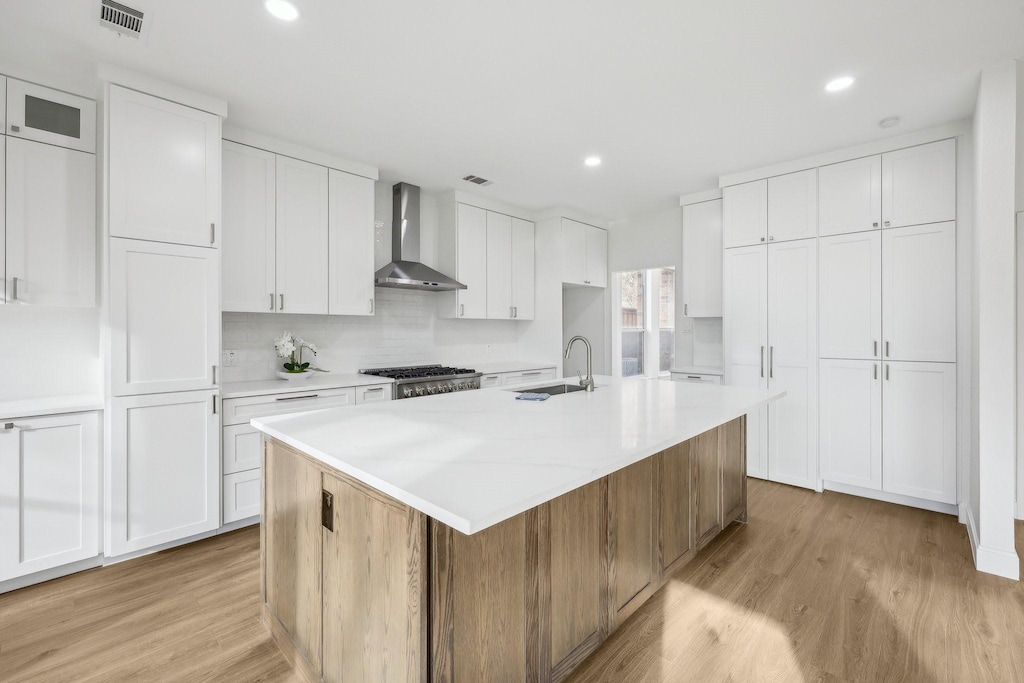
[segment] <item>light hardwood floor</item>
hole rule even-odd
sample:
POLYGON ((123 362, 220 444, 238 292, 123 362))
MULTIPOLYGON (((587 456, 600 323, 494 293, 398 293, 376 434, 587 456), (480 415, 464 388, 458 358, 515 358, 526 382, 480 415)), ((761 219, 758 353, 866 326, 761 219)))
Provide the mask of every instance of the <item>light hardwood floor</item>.
MULTIPOLYGON (((1024 585, 974 571, 964 528, 953 517, 831 493, 821 494, 750 479, 749 526, 733 526, 682 570, 586 661, 569 680, 579 683, 593 681, 1024 681, 1024 585)), ((297 681, 259 621, 258 532, 254 527, 170 551, 0 595, 0 681, 297 681)), ((1024 547, 1024 525, 1017 523, 1018 548, 1024 547)))

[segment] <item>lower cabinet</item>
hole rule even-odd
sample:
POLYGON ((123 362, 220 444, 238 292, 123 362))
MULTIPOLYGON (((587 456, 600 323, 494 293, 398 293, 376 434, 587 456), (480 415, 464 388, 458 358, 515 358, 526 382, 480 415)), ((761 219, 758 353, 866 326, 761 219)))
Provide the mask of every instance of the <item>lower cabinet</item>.
POLYGON ((222 475, 222 525, 260 515, 261 491, 261 473, 259 469, 222 475))
POLYGON ((213 390, 112 398, 111 403, 109 452, 107 462, 105 555, 112 557, 146 549, 217 529, 220 525, 220 472, 219 417, 216 413, 217 398, 213 390))
MULTIPOLYGON (((616 628, 650 597, 658 585, 659 572, 656 542, 656 515, 655 463, 653 458, 648 458, 610 475, 608 482, 608 528, 610 611, 612 628, 616 628)), ((689 481, 683 486, 689 490, 689 481)), ((684 516, 689 519, 688 511, 684 516)))
POLYGON ((546 368, 509 372, 484 374, 480 379, 481 387, 483 389, 501 386, 515 386, 557 379, 556 368, 551 367, 546 368))
POLYGON ((0 419, 0 582, 98 556, 100 552, 100 465, 101 439, 100 416, 94 412, 6 420, 0 419))

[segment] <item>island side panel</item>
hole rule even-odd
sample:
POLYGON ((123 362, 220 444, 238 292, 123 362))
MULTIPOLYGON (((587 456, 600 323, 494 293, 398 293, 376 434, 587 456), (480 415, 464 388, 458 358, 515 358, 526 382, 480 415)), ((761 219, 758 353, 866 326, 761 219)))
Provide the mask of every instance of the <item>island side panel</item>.
POLYGON ((262 585, 265 598, 265 616, 271 629, 282 648, 299 670, 308 676, 312 673, 319 679, 321 659, 321 525, 320 514, 321 471, 311 461, 287 446, 274 440, 264 440, 264 491, 262 524, 264 536, 262 585), (278 624, 283 629, 289 642, 283 640, 275 629, 278 624), (295 662, 294 657, 297 653, 305 662, 295 662))

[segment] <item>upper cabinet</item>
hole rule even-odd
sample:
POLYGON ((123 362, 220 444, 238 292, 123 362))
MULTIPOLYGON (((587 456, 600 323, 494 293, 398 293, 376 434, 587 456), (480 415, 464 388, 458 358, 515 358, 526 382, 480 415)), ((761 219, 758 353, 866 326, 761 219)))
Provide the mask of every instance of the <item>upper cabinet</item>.
POLYGON ((221 168, 221 119, 216 115, 111 84, 109 88, 109 223, 111 236, 216 248, 219 244, 221 168))
POLYGON ((683 315, 690 317, 722 317, 722 199, 684 206, 682 210, 683 217, 682 240, 683 246, 682 263, 683 315))
POLYGON ((374 311, 374 183, 371 179, 229 141, 223 141, 224 180, 223 281, 222 305, 224 311, 372 315, 374 311))
POLYGON ((817 169, 809 170, 768 178, 768 230, 767 234, 769 242, 775 242, 817 237, 817 169))
POLYGON ((512 222, 511 247, 512 262, 511 277, 511 302, 513 309, 513 318, 519 320, 533 320, 535 315, 535 226, 533 222, 513 217, 512 222))
MULTIPOLYGON (((95 101, 14 79, 6 79, 6 133, 11 136, 91 153, 95 153, 96 110, 95 101)), ((4 79, 0 78, 1 87, 4 79)))
POLYGON ((723 246, 727 248, 760 244, 767 242, 768 220, 768 180, 756 181, 723 188, 723 246))
POLYGON ((607 251, 608 247, 606 230, 567 218, 562 218, 562 246, 563 282, 569 284, 603 287, 607 287, 607 251))
POLYGON ((950 139, 882 154, 882 213, 883 227, 888 228, 956 220, 956 156, 955 139, 950 139))
POLYGON ((821 167, 818 171, 818 195, 819 199, 818 216, 819 236, 825 236, 879 229, 881 225, 882 161, 881 156, 876 155, 821 167))
POLYGON ((486 219, 487 231, 487 318, 492 319, 517 319, 532 320, 534 316, 535 228, 532 222, 489 211, 486 219))

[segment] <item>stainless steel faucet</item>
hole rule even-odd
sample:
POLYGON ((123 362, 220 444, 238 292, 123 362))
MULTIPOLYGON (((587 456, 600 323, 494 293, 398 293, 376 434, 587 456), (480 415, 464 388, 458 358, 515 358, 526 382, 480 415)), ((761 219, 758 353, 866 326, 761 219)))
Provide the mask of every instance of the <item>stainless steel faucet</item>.
POLYGON ((583 378, 581 373, 577 371, 580 381, 580 386, 584 387, 587 392, 593 392, 595 388, 594 378, 592 372, 592 354, 591 345, 585 337, 578 335, 572 338, 568 343, 565 352, 564 357, 568 360, 573 344, 577 341, 581 341, 585 344, 587 356, 587 377, 583 378))

